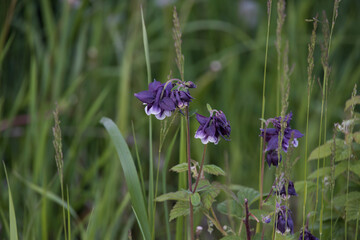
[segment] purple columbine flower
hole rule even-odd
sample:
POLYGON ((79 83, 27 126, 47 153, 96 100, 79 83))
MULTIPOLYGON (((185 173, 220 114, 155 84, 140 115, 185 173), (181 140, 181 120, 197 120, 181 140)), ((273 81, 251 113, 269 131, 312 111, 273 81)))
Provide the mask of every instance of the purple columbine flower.
POLYGON ((212 110, 210 112, 210 117, 206 117, 196 113, 196 117, 200 125, 197 131, 196 130, 195 138, 200 138, 203 144, 208 144, 206 143, 211 142, 215 144, 218 144, 220 137, 219 139, 220 136, 226 140, 229 141, 228 137, 230 136, 231 129, 230 124, 227 120, 225 115, 222 111, 212 110))
POLYGON ((172 84, 167 84, 166 86, 155 80, 149 84, 149 90, 144 91, 134 94, 136 97, 146 105, 145 109, 146 115, 151 115, 151 114, 155 115, 157 119, 162 120, 167 116, 171 116, 172 111, 176 110, 176 106, 174 102, 170 97, 172 86, 172 84))
POLYGON ((306 229, 305 231, 304 238, 303 237, 303 230, 300 235, 299 240, 304 240, 302 239, 307 240, 319 240, 319 239, 311 234, 311 232, 306 229))
MULTIPOLYGON (((279 154, 278 153, 279 146, 278 145, 279 135, 281 132, 281 124, 282 120, 281 117, 277 117, 267 120, 274 125, 274 128, 259 129, 262 131, 260 135, 263 139, 265 134, 265 141, 267 145, 265 152, 267 152, 267 157, 266 159, 270 168, 272 163, 274 166, 278 166, 279 159, 278 158, 279 154)), ((284 117, 285 127, 281 146, 283 151, 286 153, 290 144, 291 137, 293 136, 293 140, 291 143, 294 147, 298 147, 298 138, 305 136, 301 132, 295 129, 290 129, 290 122, 292 118, 292 111, 284 117)), ((280 160, 281 162, 281 157, 280 160)))
POLYGON ((192 98, 188 92, 188 88, 194 88, 197 86, 191 82, 183 82, 177 79, 172 79, 167 82, 163 84, 155 80, 149 84, 149 88, 148 90, 133 94, 146 106, 145 111, 147 115, 155 115, 157 119, 162 120, 166 117, 169 117, 176 108, 176 107, 181 108, 188 106, 192 98), (176 84, 172 83, 176 80, 176 84))
MULTIPOLYGON (((297 196, 297 194, 295 190, 294 183, 291 181, 289 181, 288 186, 288 195, 291 196, 297 196)), ((285 184, 284 184, 281 189, 279 194, 282 196, 286 196, 286 193, 285 184)), ((275 193, 278 194, 278 192, 275 193)))
POLYGON ((192 82, 190 81, 186 82, 182 82, 180 81, 174 86, 172 91, 171 92, 170 97, 178 108, 181 109, 189 105, 189 104, 193 98, 189 93, 188 88, 196 88, 196 85, 192 82))
POLYGON ((293 235, 294 225, 292 218, 290 209, 287 209, 286 206, 280 206, 280 207, 277 214, 277 219, 276 226, 277 230, 283 234, 287 231, 289 231, 293 235))

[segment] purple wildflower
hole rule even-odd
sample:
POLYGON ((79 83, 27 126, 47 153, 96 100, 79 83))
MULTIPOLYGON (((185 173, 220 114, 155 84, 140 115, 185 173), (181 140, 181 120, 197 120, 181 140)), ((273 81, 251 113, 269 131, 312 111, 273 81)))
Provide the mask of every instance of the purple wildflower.
MULTIPOLYGON (((278 153, 279 145, 278 147, 279 134, 281 134, 281 125, 282 121, 281 117, 276 117, 267 121, 271 122, 274 126, 274 128, 261 129, 261 133, 260 136, 264 138, 265 135, 265 141, 267 145, 265 152, 268 152, 266 159, 270 168, 272 163, 274 166, 278 166, 279 159, 278 158, 279 154, 278 153)), ((283 137, 281 146, 283 151, 286 153, 290 144, 291 137, 294 137, 291 143, 294 147, 298 147, 298 138, 305 136, 301 132, 295 129, 290 129, 290 122, 292 118, 292 114, 291 112, 284 117, 285 127, 283 134, 283 137)), ((280 160, 281 162, 281 157, 280 160)))
MULTIPOLYGON (((289 181, 288 186, 288 195, 291 196, 297 196, 297 194, 294 187, 294 183, 291 181, 289 181)), ((281 189, 279 194, 282 196, 286 196, 286 193, 285 184, 284 184, 281 189)))
POLYGON ((195 138, 200 138, 203 144, 208 144, 206 143, 211 142, 215 144, 218 144, 220 136, 226 140, 230 140, 226 138, 229 137, 231 130, 230 124, 227 120, 225 114, 221 111, 214 110, 210 111, 210 117, 206 117, 196 113, 196 117, 200 125, 197 131, 196 130, 195 138))
POLYGON ((189 93, 188 88, 196 88, 196 86, 193 82, 189 81, 187 82, 180 82, 175 86, 171 92, 170 97, 178 108, 181 109, 189 105, 189 104, 193 98, 189 93))
POLYGON ((319 239, 311 234, 310 231, 309 232, 306 228, 305 233, 303 237, 303 230, 300 235, 299 240, 304 240, 302 239, 307 240, 319 240, 319 239))
POLYGON ((190 82, 183 82, 179 80, 177 84, 172 84, 173 80, 168 81, 168 82, 163 84, 155 80, 149 84, 149 88, 148 90, 133 94, 145 105, 145 111, 147 115, 153 114, 157 119, 162 120, 166 117, 169 117, 176 108, 177 107, 181 109, 182 108, 188 105, 192 98, 188 92, 188 88, 192 88, 196 87, 194 83, 190 82))
POLYGON ((277 230, 283 234, 287 231, 290 231, 291 234, 293 234, 294 224, 291 215, 291 211, 284 206, 281 206, 277 214, 277 219, 276 226, 277 230))

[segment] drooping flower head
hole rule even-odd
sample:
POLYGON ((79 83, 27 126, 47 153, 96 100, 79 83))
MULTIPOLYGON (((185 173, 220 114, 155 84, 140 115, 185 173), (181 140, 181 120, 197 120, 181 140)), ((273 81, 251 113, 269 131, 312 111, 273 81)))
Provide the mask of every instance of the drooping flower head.
POLYGON ((199 114, 196 114, 196 117, 200 125, 197 131, 196 130, 195 138, 201 139, 201 140, 203 144, 208 144, 206 143, 211 142, 217 145, 221 137, 228 141, 228 137, 230 136, 231 129, 230 124, 227 120, 225 114, 220 110, 210 110, 210 116, 208 117, 203 116, 199 114))
POLYGON ((287 231, 293 234, 294 226, 294 224, 292 218, 290 209, 287 209, 286 206, 280 206, 277 210, 277 218, 276 225, 277 231, 283 234, 287 231))
MULTIPOLYGON (((272 163, 274 166, 278 166, 279 160, 279 152, 278 154, 279 147, 278 143, 279 139, 279 135, 281 134, 281 126, 282 122, 285 125, 283 129, 283 135, 281 147, 284 152, 286 153, 291 143, 294 147, 298 147, 298 138, 305 136, 301 132, 295 129, 291 129, 290 124, 292 118, 292 114, 291 112, 283 118, 285 119, 283 121, 281 117, 276 117, 268 120, 267 122, 273 124, 274 128, 259 129, 261 130, 260 136, 264 138, 265 136, 265 141, 267 145, 265 151, 267 155, 266 161, 267 160, 269 167, 272 163), (293 138, 292 142, 290 143, 291 138, 293 138)), ((281 154, 280 156, 280 162, 281 160, 281 154)))
POLYGON ((155 80, 149 84, 148 90, 133 94, 145 105, 145 111, 147 115, 153 114, 157 119, 162 120, 166 117, 170 117, 172 113, 177 107, 181 108, 188 105, 192 98, 188 92, 188 88, 197 87, 191 82, 183 82, 176 79, 172 79, 165 83, 161 83, 155 80), (172 81, 176 80, 175 85, 172 81))
POLYGON ((300 235, 299 240, 304 240, 302 239, 307 240, 319 240, 319 239, 311 234, 311 232, 306 229, 305 232, 304 237, 303 234, 303 230, 300 235))
MULTIPOLYGON (((294 183, 291 181, 289 181, 288 184, 288 188, 287 190, 288 196, 297 196, 297 194, 295 190, 294 183)), ((286 197, 286 193, 285 184, 283 184, 281 188, 280 192, 276 191, 276 195, 277 194, 283 197, 286 197)))

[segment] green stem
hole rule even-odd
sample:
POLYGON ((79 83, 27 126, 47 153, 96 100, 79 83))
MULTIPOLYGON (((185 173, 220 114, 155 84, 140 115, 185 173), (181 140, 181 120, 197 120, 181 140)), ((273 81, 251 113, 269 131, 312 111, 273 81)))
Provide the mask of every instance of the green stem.
POLYGON ((193 190, 193 192, 194 194, 196 190, 201 176, 202 175, 202 171, 205 157, 207 147, 207 143, 206 145, 205 143, 203 152, 202 161, 200 167, 200 168, 197 178, 195 186, 193 190))
MULTIPOLYGON (((262 103, 262 107, 261 118, 264 119, 265 107, 265 102, 266 104, 265 97, 266 84, 267 66, 268 51, 269 39, 270 26, 271 14, 271 10, 272 0, 268 0, 268 10, 267 31, 266 39, 265 56, 264 65, 263 82, 262 103)), ((264 156, 263 148, 264 142, 260 141, 260 154, 259 160, 260 158, 259 165, 260 163, 259 174, 259 180, 260 198, 259 207, 261 210, 262 200, 263 178, 263 174, 264 170, 263 167, 263 154, 264 156)), ((256 232, 260 232, 260 223, 258 223, 256 228, 256 232)), ((263 122, 261 122, 261 128, 263 128, 263 122)))
MULTIPOLYGON (((192 184, 191 169, 191 165, 190 146, 190 129, 189 114, 189 110, 188 105, 185 110, 186 123, 187 135, 187 151, 188 169, 188 182, 189 190, 192 191, 192 184)), ((193 223, 193 207, 190 199, 189 203, 190 211, 190 227, 189 225, 191 240, 194 240, 193 223)))

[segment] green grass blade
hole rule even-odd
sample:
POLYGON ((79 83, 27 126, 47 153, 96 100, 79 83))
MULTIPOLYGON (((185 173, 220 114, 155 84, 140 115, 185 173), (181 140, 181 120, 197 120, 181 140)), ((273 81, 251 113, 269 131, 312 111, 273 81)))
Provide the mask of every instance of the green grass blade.
MULTIPOLYGON (((154 205, 153 206, 154 196, 154 189, 153 168, 153 158, 152 137, 152 118, 153 117, 149 116, 149 186, 148 207, 148 211, 150 224, 152 227, 152 237, 154 234, 154 215, 153 217, 154 209, 153 211, 154 205)), ((149 85, 151 81, 151 69, 149 53, 149 49, 147 33, 145 24, 143 11, 142 6, 140 7, 141 13, 143 40, 145 57, 147 72, 147 81, 149 85)))
POLYGON ((66 209, 69 209, 70 213, 73 217, 77 219, 78 217, 78 216, 73 208, 69 205, 69 208, 66 202, 61 199, 61 197, 60 197, 48 190, 42 188, 23 178, 22 177, 20 174, 15 172, 15 174, 14 175, 21 181, 31 189, 36 192, 40 194, 45 196, 47 198, 58 204, 66 209))
MULTIPOLYGON (((167 190, 166 189, 166 174, 168 171, 168 166, 171 156, 172 151, 179 131, 179 127, 171 141, 166 154, 165 161, 162 171, 162 182, 163 194, 165 194, 167 190)), ((164 206, 165 221, 166 235, 168 240, 172 239, 171 238, 169 220, 169 213, 167 204, 165 201, 164 206)))
POLYGON ((3 162, 4 169, 8 185, 9 203, 9 208, 10 226, 10 240, 17 240, 18 238, 17 231, 16 218, 14 206, 12 198, 11 190, 6 169, 5 163, 3 162))
POLYGON ((104 125, 110 136, 112 141, 114 144, 119 157, 126 181, 128 190, 129 191, 134 212, 144 239, 146 240, 150 239, 150 227, 146 213, 145 203, 144 203, 141 189, 141 185, 138 176, 134 163, 134 162, 128 147, 123 137, 118 128, 112 120, 108 118, 103 117, 100 122, 104 125))
MULTIPOLYGON (((185 122, 184 118, 181 118, 180 142, 179 157, 179 164, 188 162, 187 161, 186 156, 186 133, 185 122)), ((186 239, 185 230, 185 218, 183 217, 178 217, 176 221, 176 240, 181 240, 186 239)), ((186 176, 187 178, 186 172, 182 172, 184 173, 179 173, 178 184, 178 188, 179 190, 183 189, 187 189, 187 183, 186 176)))

